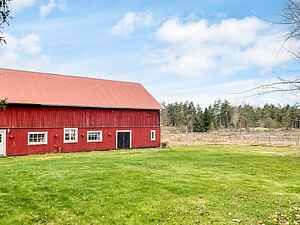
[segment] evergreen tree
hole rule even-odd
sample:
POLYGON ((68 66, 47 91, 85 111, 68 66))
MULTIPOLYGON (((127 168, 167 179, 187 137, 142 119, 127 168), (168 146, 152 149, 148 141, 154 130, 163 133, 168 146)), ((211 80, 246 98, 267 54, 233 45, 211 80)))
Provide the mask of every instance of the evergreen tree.
POLYGON ((198 105, 196 110, 196 114, 194 119, 193 130, 195 132, 205 132, 203 120, 203 112, 200 106, 198 105))
POLYGON ((193 102, 186 102, 163 104, 162 117, 162 124, 164 125, 182 128, 188 131, 203 132, 207 131, 209 129, 226 129, 234 127, 239 129, 243 128, 245 129, 257 127, 274 128, 288 128, 294 126, 294 121, 299 120, 300 114, 300 110, 298 106, 292 106, 288 105, 284 106, 270 104, 266 104, 262 107, 256 107, 248 104, 236 106, 232 106, 229 101, 216 100, 212 105, 210 105, 203 111, 199 105, 196 108, 193 102))
POLYGON ((206 132, 209 130, 210 130, 210 128, 212 120, 211 114, 209 110, 210 109, 205 108, 203 115, 203 131, 206 132))

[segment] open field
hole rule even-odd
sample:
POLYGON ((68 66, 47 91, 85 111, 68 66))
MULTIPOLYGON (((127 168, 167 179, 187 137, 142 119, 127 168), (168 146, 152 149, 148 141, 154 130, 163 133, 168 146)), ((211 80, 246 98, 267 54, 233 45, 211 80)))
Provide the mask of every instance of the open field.
POLYGON ((171 146, 194 145, 217 144, 228 144, 249 145, 278 146, 300 146, 300 130, 280 130, 282 129, 274 130, 234 130, 220 130, 205 132, 196 132, 187 134, 183 131, 179 129, 174 128, 170 128, 162 127, 162 141, 167 143, 171 146))
POLYGON ((163 150, 146 150, 115 152, 100 152, 88 153, 47 155, 0 159, 1 176, 0 189, 0 224, 134 224, 267 224, 284 224, 288 221, 292 224, 300 224, 300 150, 293 148, 279 148, 236 146, 196 146, 194 147, 180 147, 163 150))

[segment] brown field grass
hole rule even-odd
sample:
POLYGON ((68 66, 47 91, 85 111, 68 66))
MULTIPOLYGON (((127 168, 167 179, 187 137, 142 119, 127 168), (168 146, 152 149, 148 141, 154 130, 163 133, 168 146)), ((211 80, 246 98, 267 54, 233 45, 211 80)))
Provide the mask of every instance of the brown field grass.
POLYGON ((232 144, 247 145, 270 146, 300 146, 300 131, 296 130, 272 130, 260 129, 245 131, 247 130, 227 130, 213 131, 206 133, 187 133, 178 129, 170 128, 162 128, 162 142, 168 143, 169 146, 195 145, 212 144, 232 144))

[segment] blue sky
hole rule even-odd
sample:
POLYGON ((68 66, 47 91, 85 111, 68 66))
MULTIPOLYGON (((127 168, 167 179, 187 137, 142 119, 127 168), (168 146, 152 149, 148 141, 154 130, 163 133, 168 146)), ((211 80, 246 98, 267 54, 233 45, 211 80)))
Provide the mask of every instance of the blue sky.
MULTIPOLYGON (((261 84, 273 81, 278 73, 286 75, 285 71, 295 67, 292 57, 281 47, 285 29, 269 21, 280 21, 280 13, 284 6, 285 0, 268 0, 240 1, 236 0, 168 1, 143 1, 139 0, 123 1, 101 1, 91 0, 87 1, 53 0, 15 0, 12 7, 14 17, 10 27, 5 29, 8 44, 0 47, 1 67, 96 77, 108 79, 135 81, 143 83, 158 100, 167 102, 191 100, 204 106, 219 98, 228 99, 235 103, 245 103, 262 104, 267 102, 278 103, 298 103, 299 96, 286 95, 280 94, 255 97, 241 96, 236 93, 261 84)), ((293 48, 300 46, 299 42, 294 40, 286 46, 293 48)))

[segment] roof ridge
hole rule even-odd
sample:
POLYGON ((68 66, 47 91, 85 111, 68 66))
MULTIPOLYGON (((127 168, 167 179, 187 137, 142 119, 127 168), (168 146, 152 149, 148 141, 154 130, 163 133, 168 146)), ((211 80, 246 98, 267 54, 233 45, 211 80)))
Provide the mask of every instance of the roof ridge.
POLYGON ((24 70, 8 68, 4 68, 0 67, 0 72, 1 70, 6 71, 4 70, 11 71, 20 72, 31 73, 35 75, 47 75, 61 77, 67 78, 84 79, 98 80, 114 82, 119 83, 125 83, 136 84, 140 85, 142 84, 138 82, 128 81, 116 80, 110 79, 96 78, 92 77, 88 77, 80 75, 79 76, 75 75, 60 74, 56 73, 42 72, 34 71, 24 70))

